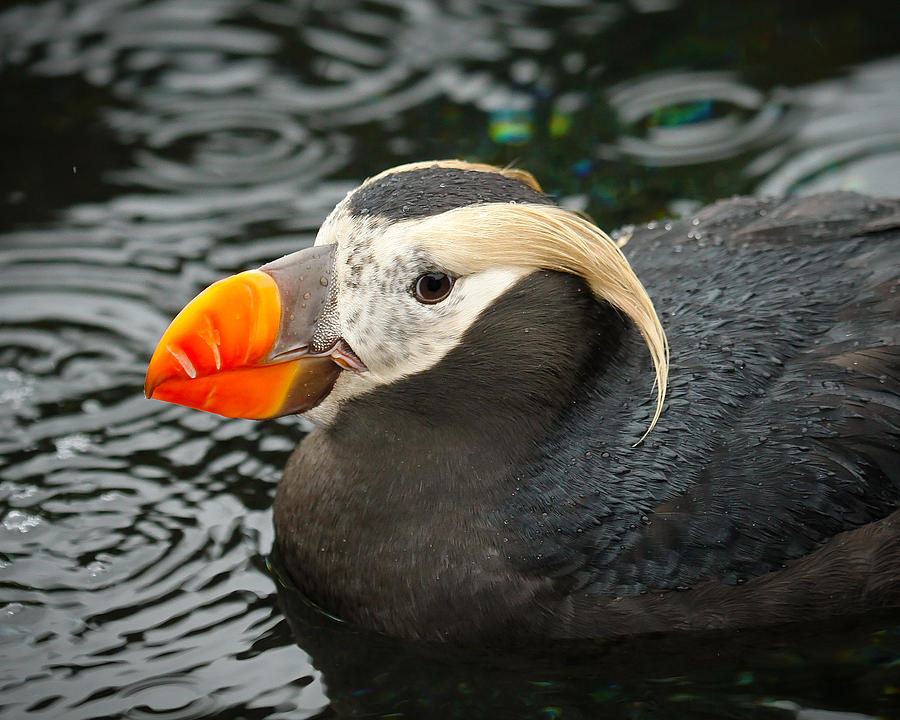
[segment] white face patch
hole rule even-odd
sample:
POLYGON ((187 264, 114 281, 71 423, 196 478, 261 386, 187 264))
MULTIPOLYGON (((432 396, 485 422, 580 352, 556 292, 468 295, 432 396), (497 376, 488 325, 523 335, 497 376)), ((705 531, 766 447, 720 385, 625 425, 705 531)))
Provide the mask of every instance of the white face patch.
MULTIPOLYGON (((331 392, 320 405, 304 414, 318 424, 331 424, 343 403, 377 387, 434 367, 448 352, 459 344, 463 336, 483 311, 532 269, 524 267, 494 267, 467 273, 440 256, 440 243, 434 244, 437 217, 391 223, 372 217, 351 216, 346 212, 346 201, 338 205, 319 230, 316 245, 336 243, 337 308, 341 335, 368 368, 367 372, 342 372, 331 392), (435 304, 426 304, 417 300, 413 291, 418 277, 431 272, 445 273, 457 278, 447 299, 435 304)), ((454 238, 446 237, 447 244, 452 244, 454 238)))

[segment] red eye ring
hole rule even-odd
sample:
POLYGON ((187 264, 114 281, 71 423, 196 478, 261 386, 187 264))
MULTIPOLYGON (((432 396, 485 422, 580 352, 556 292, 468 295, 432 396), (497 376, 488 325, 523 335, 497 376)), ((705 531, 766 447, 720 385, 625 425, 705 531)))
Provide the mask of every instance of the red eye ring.
POLYGON ((424 274, 418 277, 413 288, 413 293, 418 301, 425 304, 435 304, 441 302, 449 296, 456 279, 444 273, 433 272, 424 274))

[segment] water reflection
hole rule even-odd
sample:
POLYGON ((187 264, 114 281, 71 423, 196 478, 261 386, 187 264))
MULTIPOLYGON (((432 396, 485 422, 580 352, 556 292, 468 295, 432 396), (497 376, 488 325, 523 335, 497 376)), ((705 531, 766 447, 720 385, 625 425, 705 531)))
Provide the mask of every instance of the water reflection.
POLYGON ((585 718, 601 717, 610 719, 724 717, 739 719, 860 720, 877 717, 878 703, 872 699, 891 683, 892 665, 900 656, 900 625, 891 625, 891 614, 821 626, 790 626, 750 632, 694 634, 686 644, 684 637, 662 635, 600 643, 580 641, 506 651, 489 648, 452 648, 420 642, 403 642, 347 626, 323 614, 288 585, 279 586, 279 601, 300 646, 311 652, 328 690, 331 710, 339 717, 450 717, 585 718), (827 677, 835 673, 856 673, 861 689, 842 683, 838 697, 829 698, 829 712, 821 709, 820 687, 804 695, 805 677, 827 677))
MULTIPOLYGON (((2 122, 13 129, 1 200, 6 231, 0 238, 0 705, 9 717, 307 717, 330 704, 349 713, 427 712, 445 702, 476 715, 491 704, 540 717, 634 710, 678 717, 688 690, 633 680, 667 675, 664 664, 626 677, 608 660, 596 674, 577 674, 570 659, 468 657, 330 631, 316 634, 290 614, 300 649, 282 617, 265 560, 273 542, 269 507, 279 471, 305 426, 296 418, 264 423, 230 421, 144 400, 140 391, 147 358, 169 320, 200 287, 310 244, 323 216, 360 178, 397 162, 463 154, 498 163, 514 160, 536 172, 548 189, 608 220, 625 214, 633 221, 740 191, 806 191, 839 183, 896 192, 900 67, 895 59, 862 66, 843 78, 831 67, 809 87, 761 89, 724 61, 716 70, 672 72, 669 60, 653 61, 652 50, 679 9, 671 0, 618 3, 393 0, 337 3, 171 0, 48 0, 14 5, 0 12, 0 79, 7 81, 2 122)), ((717 703, 725 690, 734 700, 736 679, 704 676, 699 665, 688 689, 717 703)), ((816 696, 780 684, 773 701, 815 708, 816 696)), ((868 647, 869 630, 846 639, 846 648, 868 647)), ((871 687, 856 707, 862 711, 884 695, 871 687)), ((749 699, 739 712, 759 712, 760 684, 749 699)), ((664 649, 638 646, 652 660, 664 649)), ((854 663, 881 666, 874 654, 854 663)), ((881 659, 896 650, 890 634, 881 659)), ((801 711, 771 707, 784 717, 801 711)))

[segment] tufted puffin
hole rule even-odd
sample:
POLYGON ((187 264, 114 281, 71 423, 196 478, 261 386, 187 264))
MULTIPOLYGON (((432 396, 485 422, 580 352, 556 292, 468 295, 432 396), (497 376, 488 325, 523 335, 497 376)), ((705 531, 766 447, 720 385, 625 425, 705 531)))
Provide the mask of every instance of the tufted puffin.
POLYGON ((526 171, 455 161, 406 164, 372 177, 342 200, 321 226, 314 246, 213 284, 187 305, 167 329, 150 361, 145 390, 150 397, 229 416, 259 419, 300 412, 316 425, 290 455, 273 506, 277 551, 290 578, 310 600, 344 620, 385 633, 441 641, 510 643, 545 638, 597 638, 656 631, 739 628, 900 606, 900 202, 843 193, 775 200, 738 198, 718 203, 682 220, 648 225, 618 244, 579 214, 558 206, 526 171))

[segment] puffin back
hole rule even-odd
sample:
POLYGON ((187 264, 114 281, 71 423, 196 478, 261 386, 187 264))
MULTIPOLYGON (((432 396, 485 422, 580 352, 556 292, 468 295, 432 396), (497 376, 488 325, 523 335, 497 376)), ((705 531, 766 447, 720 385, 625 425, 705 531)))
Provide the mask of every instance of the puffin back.
MULTIPOLYGON (((632 596, 658 591, 684 590, 709 582, 736 586, 782 569, 787 563, 817 550, 836 535, 884 518, 900 507, 899 327, 900 305, 897 272, 900 243, 898 203, 838 194, 782 201, 734 200, 711 207, 691 219, 635 233, 624 250, 651 293, 669 335, 672 355, 668 401, 660 426, 637 448, 622 440, 641 423, 641 390, 611 399, 601 381, 584 391, 587 406, 569 413, 528 472, 537 491, 512 501, 510 509, 528 540, 519 551, 524 572, 553 576, 561 594, 632 596)), ((860 587, 868 568, 831 579, 833 591, 860 587)), ((840 612, 840 599, 836 599, 820 613, 840 612)))

